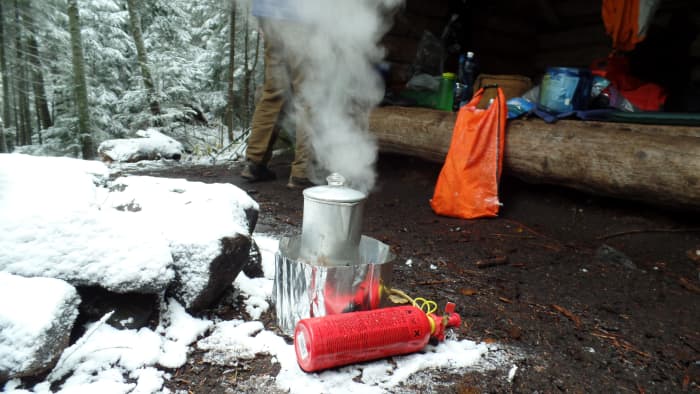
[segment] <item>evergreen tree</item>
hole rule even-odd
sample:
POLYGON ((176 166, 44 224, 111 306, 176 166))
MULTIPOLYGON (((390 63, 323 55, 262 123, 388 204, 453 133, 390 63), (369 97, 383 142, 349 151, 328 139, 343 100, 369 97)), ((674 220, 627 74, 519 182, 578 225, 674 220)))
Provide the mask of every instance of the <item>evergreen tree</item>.
POLYGON ((0 123, 0 146, 0 153, 4 153, 9 151, 4 127, 5 122, 10 122, 10 105, 9 80, 7 70, 7 64, 5 52, 5 36, 4 32, 5 30, 4 15, 2 5, 2 1, 0 1, 0 73, 2 77, 1 81, 2 85, 2 120, 0 123))
POLYGON ((71 37, 71 49, 73 66, 74 86, 76 103, 78 110, 78 133, 81 146, 82 155, 84 159, 92 159, 95 154, 93 139, 89 127, 89 114, 88 107, 87 86, 84 63, 79 12, 77 0, 68 0, 67 5, 69 20, 69 29, 71 37))
POLYGON ((51 116, 49 111, 44 79, 44 74, 37 39, 35 35, 35 28, 33 14, 32 4, 30 0, 25 0, 25 7, 23 15, 23 19, 28 35, 27 40, 28 58, 31 65, 33 90, 40 127, 47 130, 52 124, 51 116))
POLYGON ((149 109, 153 115, 160 115, 160 105, 157 99, 154 84, 151 75, 147 52, 145 46, 141 29, 141 21, 135 0, 127 0, 127 4, 129 15, 131 30, 137 52, 138 63, 141 71, 142 80, 147 92, 148 97, 149 109))
POLYGON ((17 0, 14 1, 15 52, 15 61, 13 73, 17 95, 17 113, 16 117, 18 118, 17 141, 17 145, 30 145, 32 142, 32 135, 31 116, 29 102, 29 92, 27 66, 26 59, 24 55, 25 49, 21 39, 22 35, 22 27, 19 4, 17 0))
MULTIPOLYGON (((258 53, 260 38, 243 0, 202 0, 195 2, 183 0, 157 0, 129 1, 141 20, 141 38, 149 72, 144 74, 138 54, 139 49, 132 30, 129 2, 122 0, 80 1, 74 0, 14 0, 0 2, 0 73, 3 79, 2 112, 5 136, 15 136, 24 145, 33 143, 28 131, 38 123, 40 134, 34 133, 34 142, 43 142, 42 147, 31 145, 22 148, 21 152, 43 154, 81 154, 86 158, 94 156, 94 146, 105 139, 123 137, 152 123, 153 115, 149 108, 150 103, 157 102, 161 113, 158 117, 165 132, 185 130, 194 119, 202 124, 225 125, 231 137, 240 136, 239 129, 247 127, 252 110, 255 87, 262 75, 258 53), (226 123, 219 123, 227 111, 231 114, 226 123), (145 84, 144 75, 150 74, 152 83, 145 84)), ((217 136, 220 130, 213 130, 212 135, 217 136)))
POLYGON ((230 15, 229 38, 229 60, 227 76, 228 83, 227 88, 227 100, 226 123, 228 130, 228 137, 229 141, 234 141, 234 112, 236 108, 236 101, 234 92, 235 78, 235 52, 236 30, 236 0, 230 0, 230 15))

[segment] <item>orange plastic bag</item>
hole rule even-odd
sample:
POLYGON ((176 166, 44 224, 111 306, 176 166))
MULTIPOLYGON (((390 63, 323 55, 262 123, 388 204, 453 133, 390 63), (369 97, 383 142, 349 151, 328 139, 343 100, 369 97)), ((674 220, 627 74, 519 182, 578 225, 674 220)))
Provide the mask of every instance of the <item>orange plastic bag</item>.
POLYGON ((477 105, 483 96, 484 87, 476 92, 471 101, 459 110, 450 145, 446 159, 437 181, 433 197, 430 201, 431 206, 436 214, 467 219, 472 218, 497 216, 499 209, 498 189, 502 168, 507 112, 506 101, 502 89, 497 87, 498 93, 489 109, 478 109, 477 105))

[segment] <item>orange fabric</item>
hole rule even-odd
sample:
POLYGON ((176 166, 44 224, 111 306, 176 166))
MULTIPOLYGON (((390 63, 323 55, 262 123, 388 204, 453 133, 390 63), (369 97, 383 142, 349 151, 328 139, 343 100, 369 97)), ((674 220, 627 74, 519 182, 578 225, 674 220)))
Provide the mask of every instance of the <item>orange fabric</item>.
POLYGON ((637 108, 643 111, 659 111, 662 109, 667 97, 665 89, 659 85, 641 80, 631 75, 630 72, 629 59, 623 56, 611 56, 606 59, 599 59, 593 62, 591 66, 592 72, 609 80, 615 88, 637 108))
POLYGON ((613 49, 623 51, 629 51, 633 50, 636 44, 644 39, 640 32, 639 20, 640 10, 640 0, 603 0, 602 9, 602 16, 607 34, 612 37, 613 45, 613 49))
POLYGON ((467 219, 472 218, 497 216, 500 206, 498 195, 498 185, 501 178, 507 113, 506 101, 502 89, 498 87, 498 94, 492 105, 487 109, 478 109, 477 105, 485 92, 483 88, 475 94, 470 102, 459 110, 450 145, 445 162, 438 178, 430 204, 436 214, 467 219))
POLYGON ((661 111, 667 98, 666 93, 663 88, 656 84, 650 83, 645 83, 633 90, 621 91, 621 94, 631 102, 636 107, 644 111, 661 111))

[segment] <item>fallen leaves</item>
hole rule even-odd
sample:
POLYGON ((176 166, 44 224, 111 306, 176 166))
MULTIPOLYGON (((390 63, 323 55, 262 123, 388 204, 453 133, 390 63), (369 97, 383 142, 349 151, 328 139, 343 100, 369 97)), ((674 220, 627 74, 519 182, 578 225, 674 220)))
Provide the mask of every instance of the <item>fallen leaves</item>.
POLYGON ((475 265, 479 268, 484 268, 496 266, 504 265, 508 264, 508 257, 506 256, 497 256, 492 258, 484 260, 480 260, 475 263, 475 265))
POLYGON ((594 331, 591 334, 596 337, 608 340, 619 350, 623 352, 631 352, 637 354, 642 357, 646 359, 652 358, 650 354, 639 349, 629 342, 620 337, 619 335, 611 333, 600 328, 599 328, 594 331))
POLYGON ((686 373, 683 378, 682 383, 682 390, 683 392, 687 392, 690 384, 690 375, 686 373))
POLYGON ((700 294, 700 287, 692 283, 687 279, 683 277, 679 277, 679 284, 684 288, 689 291, 699 294, 700 294))
POLYGON ((552 308, 553 308, 571 320, 575 324, 576 328, 580 328, 581 324, 581 322, 580 318, 573 313, 567 309, 558 305, 554 304, 553 303, 552 308))
POLYGON ((478 292, 478 291, 474 289, 461 289, 460 292, 462 295, 467 296, 473 296, 479 293, 478 292))

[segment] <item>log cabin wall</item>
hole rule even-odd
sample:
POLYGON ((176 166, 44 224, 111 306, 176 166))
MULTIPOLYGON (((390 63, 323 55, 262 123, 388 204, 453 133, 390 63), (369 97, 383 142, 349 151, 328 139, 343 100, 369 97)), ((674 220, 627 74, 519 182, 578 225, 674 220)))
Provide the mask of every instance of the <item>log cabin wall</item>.
POLYGON ((392 28, 384 37, 382 43, 387 50, 386 60, 391 66, 391 85, 400 87, 411 77, 412 73, 411 67, 415 61, 419 43, 424 33, 428 32, 436 37, 440 37, 449 19, 449 0, 436 0, 429 2, 421 0, 407 0, 404 6, 394 16, 394 22, 392 28))
POLYGON ((607 57, 611 49, 611 40, 606 34, 601 14, 601 1, 582 1, 578 0, 552 1, 543 0, 538 2, 541 13, 547 16, 538 20, 537 31, 537 48, 534 65, 537 75, 542 75, 547 67, 556 66, 586 68, 590 66, 593 60, 607 57))
MULTIPOLYGON (((460 15, 446 39, 449 48, 444 61, 444 71, 455 71, 458 52, 472 51, 476 53, 480 66, 480 72, 490 74, 517 74, 529 77, 537 84, 548 66, 587 67, 596 59, 605 58, 611 50, 610 40, 605 33, 601 15, 601 1, 578 0, 494 0, 487 2, 477 2, 469 0, 407 0, 403 8, 395 14, 393 28, 387 33, 382 42, 387 50, 387 60, 392 67, 390 86, 400 88, 411 76, 419 42, 426 31, 438 38, 444 33, 452 15, 460 15)), ((633 68, 640 78, 666 86, 677 96, 692 95, 699 97, 700 73, 700 0, 662 0, 648 33, 647 39, 630 56, 633 68)), ((670 109, 688 112, 700 112, 700 102, 695 105, 670 109)))

